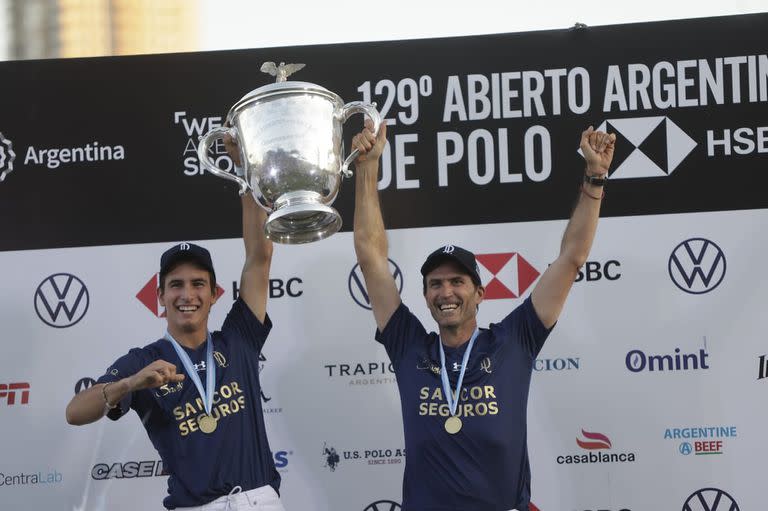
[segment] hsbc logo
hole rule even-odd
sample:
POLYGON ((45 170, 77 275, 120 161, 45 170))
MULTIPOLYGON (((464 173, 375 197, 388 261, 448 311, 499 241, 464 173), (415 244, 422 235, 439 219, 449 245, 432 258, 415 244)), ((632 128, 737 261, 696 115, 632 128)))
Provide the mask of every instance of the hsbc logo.
POLYGON ((479 264, 480 276, 485 288, 485 294, 484 299, 504 299, 517 298, 523 295, 537 279, 540 274, 523 256, 516 252, 509 253, 477 254, 476 258, 479 264))
MULTIPOLYGON (((617 134, 616 151, 612 164, 613 169, 609 174, 610 179, 664 177, 669 176, 678 167, 697 145, 695 141, 677 126, 672 120, 665 116, 605 120, 596 130, 617 134)), ((580 149, 578 152, 583 155, 580 149)))
POLYGON ((45 324, 55 328, 66 328, 77 324, 85 315, 89 306, 89 293, 83 281, 74 275, 66 273, 59 273, 47 277, 38 287, 35 293, 34 304, 37 315, 45 324))
POLYGON ((692 294, 701 294, 709 292, 719 286, 723 279, 726 272, 726 258, 721 248, 712 241, 702 238, 691 238, 677 245, 670 255, 668 266, 669 275, 676 286, 683 291, 692 294))
MULTIPOLYGON (((155 273, 135 296, 139 301, 157 317, 166 317, 166 313, 165 309, 160 303, 157 294, 157 290, 159 287, 159 274, 155 273)), ((216 294, 217 298, 221 297, 225 292, 223 288, 217 284, 216 287, 216 294)))
POLYGON ((19 404, 24 405, 29 404, 30 386, 29 382, 17 382, 15 383, 0 383, 0 400, 4 399, 6 404, 9 406, 16 405, 17 397, 20 398, 19 404))
MULTIPOLYGON (((359 306, 369 310, 371 310, 370 298, 368 294, 360 265, 356 264, 351 271, 348 278, 348 287, 350 295, 359 306)), ((398 293, 402 293, 403 283, 403 275, 398 265, 392 259, 388 259, 390 273, 392 274, 395 281, 398 293)), ((454 249, 451 246, 451 251, 454 249)))
POLYGON ((0 131, 0 182, 4 181, 8 174, 13 171, 13 163, 16 156, 12 146, 12 142, 4 137, 4 136, 0 131))
POLYGON ((734 498, 726 492, 722 490, 714 488, 705 488, 696 491, 688 497, 682 507, 682 511, 741 511, 734 498))

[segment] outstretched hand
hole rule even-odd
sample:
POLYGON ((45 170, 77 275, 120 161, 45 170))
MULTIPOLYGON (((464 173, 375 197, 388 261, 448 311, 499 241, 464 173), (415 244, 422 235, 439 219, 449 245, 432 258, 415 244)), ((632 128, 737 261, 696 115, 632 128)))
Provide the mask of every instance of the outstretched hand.
POLYGON ((594 176, 603 176, 607 174, 614 154, 616 135, 594 130, 591 125, 587 130, 583 131, 581 136, 580 147, 586 161, 586 170, 589 175, 594 176))
POLYGON ((366 118, 364 129, 358 134, 353 137, 352 144, 352 149, 359 149, 359 154, 355 161, 356 165, 365 162, 376 162, 380 157, 386 143, 386 121, 380 124, 378 135, 373 135, 373 122, 366 118))
POLYGON ((142 369, 142 370, 130 377, 130 387, 132 391, 159 387, 168 383, 182 381, 186 378, 184 374, 177 374, 175 365, 163 360, 156 360, 142 369))

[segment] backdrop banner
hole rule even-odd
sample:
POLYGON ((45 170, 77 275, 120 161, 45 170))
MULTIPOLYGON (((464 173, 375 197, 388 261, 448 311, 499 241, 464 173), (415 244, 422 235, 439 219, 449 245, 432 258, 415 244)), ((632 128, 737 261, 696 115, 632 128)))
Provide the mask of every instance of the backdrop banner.
MULTIPOLYGON (((244 253, 240 236, 240 205, 235 186, 201 171, 196 152, 199 135, 224 123, 228 109, 247 92, 274 80, 258 70, 264 61, 307 64, 290 79, 316 83, 349 100, 376 102, 389 127, 379 186, 390 245, 390 264, 403 300, 431 330, 436 327, 423 301, 420 265, 432 250, 450 243, 476 252, 487 293, 479 314, 481 327, 500 320, 530 294, 539 277, 557 256, 563 231, 578 194, 584 163, 578 151, 579 133, 589 125, 616 133, 618 141, 596 240, 559 321, 536 362, 528 410, 533 503, 539 511, 743 511, 765 509, 763 463, 768 451, 761 425, 768 423, 768 349, 762 324, 768 280, 759 277, 768 238, 768 42, 768 14, 469 37, 132 57, 0 62, 0 265, 3 279, 0 319, 4 329, 0 367, 0 510, 110 510, 161 509, 168 477, 136 414, 77 428, 65 423, 64 408, 75 393, 89 387, 121 354, 159 339, 165 331, 164 311, 155 297, 160 254, 173 242, 194 241, 211 249, 222 295, 212 312, 211 326, 218 329, 237 294, 244 253)), ((268 310, 275 325, 261 356, 261 400, 286 510, 391 511, 399 509, 405 452, 395 375, 383 348, 374 341, 375 323, 352 245, 354 180, 346 180, 334 205, 343 216, 342 232, 315 244, 275 246, 268 310)), ((233 167, 222 146, 211 151, 221 169, 233 167)), ((508 406, 502 398, 474 409, 477 415, 508 406)), ((362 124, 354 118, 345 125, 346 146, 362 124)))

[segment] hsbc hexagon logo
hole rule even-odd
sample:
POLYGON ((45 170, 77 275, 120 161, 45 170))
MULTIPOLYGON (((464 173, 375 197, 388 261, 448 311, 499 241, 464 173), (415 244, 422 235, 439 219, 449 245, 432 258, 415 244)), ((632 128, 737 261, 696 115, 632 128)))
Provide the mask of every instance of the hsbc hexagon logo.
POLYGON ((476 258, 479 264, 480 276, 485 288, 485 294, 484 299, 512 299, 520 297, 527 291, 540 275, 539 271, 534 267, 520 254, 515 252, 508 253, 476 254, 476 258))
MULTIPOLYGON (((160 303, 157 296, 157 290, 159 286, 159 274, 156 273, 151 277, 136 295, 136 298, 157 317, 166 317, 165 309, 160 303)), ((217 284, 216 287, 216 294, 217 298, 221 297, 225 292, 223 288, 217 284)))
POLYGON ((13 163, 16 156, 13 150, 11 141, 5 138, 3 134, 0 131, 0 182, 4 181, 8 174, 13 171, 13 163))
MULTIPOLYGON (((698 144, 670 119, 665 116, 646 117, 605 120, 598 126, 597 130, 616 134, 617 139, 616 148, 609 177, 613 179, 661 177, 669 176, 685 159, 698 144)), ((579 148, 579 153, 583 155, 579 148)))

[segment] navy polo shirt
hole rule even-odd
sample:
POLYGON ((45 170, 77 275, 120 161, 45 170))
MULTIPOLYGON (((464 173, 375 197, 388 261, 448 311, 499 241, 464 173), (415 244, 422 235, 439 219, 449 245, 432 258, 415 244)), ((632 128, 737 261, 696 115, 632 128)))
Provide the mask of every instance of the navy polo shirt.
MULTIPOLYGON (((166 508, 200 506, 228 493, 238 484, 245 491, 268 484, 279 491, 280 476, 275 467, 267 438, 260 398, 259 355, 271 327, 269 317, 262 325, 242 299, 237 299, 220 330, 212 333, 216 378, 212 414, 217 420, 217 429, 209 435, 199 430, 197 418, 205 412, 203 401, 189 375, 182 382, 167 384, 158 388, 141 390, 127 395, 107 416, 116 420, 133 408, 138 414, 169 475, 168 494, 163 503, 166 508)), ((177 372, 186 373, 170 341, 161 339, 142 348, 133 349, 114 363, 97 382, 101 383, 118 380, 136 373, 155 360, 161 359, 177 365, 177 372)), ((193 363, 204 386, 206 381, 206 342, 195 350, 184 348, 193 363)))
MULTIPOLYGON (((510 509, 527 510, 530 497, 530 473, 527 445, 526 408, 534 361, 550 331, 540 321, 529 297, 499 323, 491 324, 488 329, 481 329, 469 358, 456 412, 463 422, 458 434, 448 434, 443 426, 450 413, 443 391, 440 373, 439 339, 436 333, 429 333, 403 303, 398 307, 382 332, 377 332, 376 339, 383 344, 394 366, 400 394, 407 456, 403 484, 403 511, 506 511, 510 509)), ((469 344, 465 343, 457 348, 444 347, 451 389, 455 390, 464 353, 469 344)))

